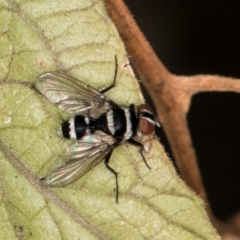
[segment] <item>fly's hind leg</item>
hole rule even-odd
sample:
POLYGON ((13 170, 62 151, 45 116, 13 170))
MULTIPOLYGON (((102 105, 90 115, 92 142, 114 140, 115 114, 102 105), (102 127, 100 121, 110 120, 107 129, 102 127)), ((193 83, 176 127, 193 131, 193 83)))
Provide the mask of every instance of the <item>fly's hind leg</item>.
POLYGON ((104 163, 105 163, 106 168, 110 171, 115 175, 116 183, 116 203, 118 203, 118 174, 113 168, 109 166, 109 162, 112 152, 112 151, 110 152, 106 155, 104 163))
POLYGON ((115 87, 116 78, 117 74, 118 64, 116 55, 114 56, 115 58, 115 67, 114 78, 113 83, 109 86, 102 90, 101 91, 102 94, 106 92, 115 87))

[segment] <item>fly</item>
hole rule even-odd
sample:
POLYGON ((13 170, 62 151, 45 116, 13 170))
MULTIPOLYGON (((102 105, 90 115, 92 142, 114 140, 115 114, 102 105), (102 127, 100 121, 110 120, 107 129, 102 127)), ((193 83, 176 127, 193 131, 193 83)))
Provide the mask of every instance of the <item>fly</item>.
POLYGON ((151 145, 151 139, 153 138, 155 126, 160 126, 151 108, 146 104, 139 105, 137 115, 134 109, 134 103, 128 107, 122 108, 103 94, 115 86, 118 65, 116 55, 115 58, 115 70, 113 83, 108 87, 101 91, 95 89, 70 76, 54 72, 45 73, 39 76, 34 84, 35 89, 38 91, 50 101, 73 116, 68 120, 63 122, 61 128, 61 133, 64 138, 75 140, 55 162, 50 169, 45 178, 46 183, 50 186, 57 187, 61 187, 69 184, 75 181, 81 177, 97 164, 104 159, 105 166, 114 174, 116 181, 116 202, 118 202, 118 174, 113 168, 109 166, 109 161, 114 148, 127 141, 140 147, 140 152, 147 167, 150 168, 145 160, 142 151, 149 152, 151 145))

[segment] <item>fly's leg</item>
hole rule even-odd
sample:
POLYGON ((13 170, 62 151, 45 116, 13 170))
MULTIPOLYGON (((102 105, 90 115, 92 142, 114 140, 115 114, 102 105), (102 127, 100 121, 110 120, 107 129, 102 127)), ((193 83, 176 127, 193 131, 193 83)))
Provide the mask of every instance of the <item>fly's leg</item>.
POLYGON ((113 83, 109 86, 102 90, 101 91, 102 94, 108 91, 112 88, 115 87, 115 83, 117 74, 118 64, 116 55, 114 56, 115 58, 115 67, 114 78, 113 83))
POLYGON ((146 166, 150 169, 152 168, 148 165, 148 164, 143 154, 143 149, 144 149, 142 144, 138 142, 133 139, 130 139, 127 141, 133 145, 140 147, 139 153, 140 153, 146 166))
POLYGON ((109 162, 112 152, 112 151, 106 155, 105 160, 104 162, 107 169, 115 175, 116 183, 116 203, 118 203, 118 174, 114 169, 109 166, 109 162))

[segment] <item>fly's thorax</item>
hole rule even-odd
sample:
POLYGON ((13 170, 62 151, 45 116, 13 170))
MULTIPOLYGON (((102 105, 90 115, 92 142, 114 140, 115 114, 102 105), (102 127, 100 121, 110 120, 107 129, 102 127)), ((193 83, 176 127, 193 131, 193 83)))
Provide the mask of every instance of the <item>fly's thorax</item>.
POLYGON ((129 139, 133 137, 136 133, 137 129, 137 117, 134 109, 134 105, 133 104, 128 107, 130 108, 126 108, 124 109, 127 121, 126 127, 127 127, 125 135, 124 134, 125 139, 129 139))
POLYGON ((97 119, 95 119, 94 131, 100 130, 107 134, 113 135, 112 136, 116 139, 121 139, 121 141, 119 142, 125 141, 132 137, 134 133, 135 134, 136 130, 137 120, 135 112, 133 107, 125 108, 115 107, 111 109, 107 112, 108 113, 102 115, 97 119))
POLYGON ((128 108, 117 108, 112 110, 108 112, 109 128, 112 128, 112 135, 117 138, 122 138, 123 140, 127 140, 132 137, 136 130, 136 125, 137 121, 135 111, 134 113, 134 108, 135 107, 131 106, 128 108), (113 124, 113 129, 112 127, 113 124))

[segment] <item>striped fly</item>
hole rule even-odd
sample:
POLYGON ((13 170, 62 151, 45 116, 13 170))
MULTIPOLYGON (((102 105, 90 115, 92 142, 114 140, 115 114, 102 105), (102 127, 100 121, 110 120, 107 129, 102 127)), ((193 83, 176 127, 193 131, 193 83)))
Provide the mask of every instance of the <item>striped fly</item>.
POLYGON ((160 126, 151 108, 146 104, 139 105, 135 114, 135 108, 133 103, 128 107, 120 107, 114 102, 105 96, 104 93, 115 87, 118 66, 116 56, 115 59, 115 70, 113 83, 108 87, 101 91, 99 91, 85 84, 74 78, 67 75, 55 72, 51 72, 45 73, 39 76, 34 84, 35 89, 48 99, 48 100, 73 116, 68 120, 63 122, 61 128, 61 134, 64 138, 75 140, 54 163, 44 179, 49 186, 58 187, 62 187, 75 181, 81 177, 97 164, 104 159, 105 166, 114 174, 116 181, 116 202, 118 202, 118 174, 113 168, 109 166, 109 161, 114 148, 126 141, 140 147, 140 152, 147 167, 149 167, 142 153, 143 151, 149 152, 151 145, 151 139, 153 138, 155 126, 160 126))

